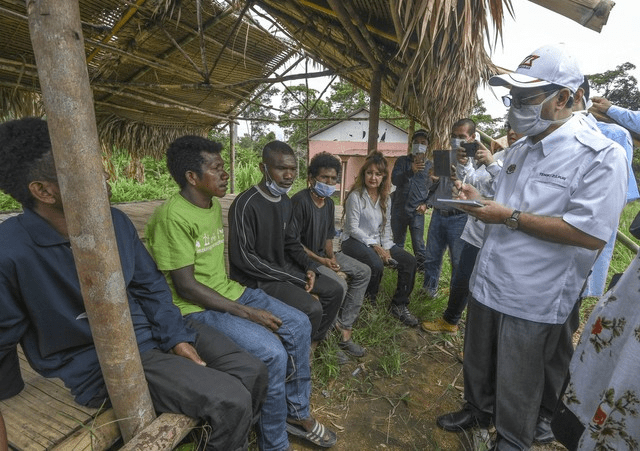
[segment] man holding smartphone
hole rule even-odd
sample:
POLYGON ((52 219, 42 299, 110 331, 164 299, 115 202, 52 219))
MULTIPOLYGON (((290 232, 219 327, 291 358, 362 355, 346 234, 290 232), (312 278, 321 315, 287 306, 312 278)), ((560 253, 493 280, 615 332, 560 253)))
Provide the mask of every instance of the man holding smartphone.
POLYGON ((430 173, 434 164, 427 158, 428 146, 428 132, 422 128, 413 133, 411 151, 408 155, 399 157, 396 161, 391 174, 392 182, 396 187, 391 208, 391 226, 394 243, 404 249, 407 229, 409 229, 413 251, 416 258, 418 270, 423 271, 426 252, 424 237, 424 215, 427 209, 426 202, 431 184, 430 173))
MULTIPOLYGON (((463 243, 460 238, 466 222, 467 216, 463 211, 437 199, 451 199, 453 195, 453 182, 450 177, 441 176, 436 179, 437 186, 431 199, 433 210, 429 227, 426 246, 426 256, 424 266, 424 283, 423 290, 431 297, 436 297, 442 262, 445 250, 449 249, 453 275, 457 268, 463 243)), ((452 152, 461 149, 461 144, 474 142, 476 129, 474 120, 466 118, 458 121, 452 126, 451 141, 452 152)))

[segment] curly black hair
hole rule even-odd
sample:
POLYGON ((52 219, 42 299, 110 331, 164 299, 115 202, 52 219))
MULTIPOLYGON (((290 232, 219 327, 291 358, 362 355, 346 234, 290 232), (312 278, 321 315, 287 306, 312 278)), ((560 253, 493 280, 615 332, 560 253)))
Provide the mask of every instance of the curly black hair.
POLYGON ((186 171, 192 171, 201 177, 203 173, 202 167, 204 162, 201 152, 212 153, 210 154, 220 153, 223 147, 221 143, 213 141, 197 136, 188 135, 176 139, 170 145, 167 151, 167 166, 170 173, 182 190, 187 184, 186 171))
POLYGON ((32 208, 35 201, 29 190, 29 184, 35 180, 57 182, 57 176, 51 146, 47 122, 39 118, 31 117, 6 122, 0 125, 0 189, 22 204, 23 208, 32 208))
POLYGON ((312 177, 316 177, 319 173, 322 168, 335 169, 338 177, 340 176, 342 163, 338 158, 331 154, 327 152, 322 152, 315 155, 311 160, 308 167, 308 175, 312 177))

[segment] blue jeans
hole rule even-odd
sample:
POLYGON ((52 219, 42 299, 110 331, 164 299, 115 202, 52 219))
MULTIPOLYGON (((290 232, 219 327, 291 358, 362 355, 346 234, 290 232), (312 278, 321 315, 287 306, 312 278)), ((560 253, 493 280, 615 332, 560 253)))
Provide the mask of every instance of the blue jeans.
POLYGON ((467 214, 458 214, 446 217, 439 213, 438 209, 434 209, 432 214, 428 232, 426 248, 426 257, 424 265, 424 289, 433 296, 437 292, 443 257, 445 250, 449 247, 452 269, 452 274, 454 274, 458 266, 463 243, 460 237, 464 229, 467 219, 467 214))
POLYGON ((407 228, 409 228, 413 252, 417 262, 418 270, 422 270, 426 256, 426 247, 424 239, 424 215, 415 214, 411 216, 407 215, 403 208, 392 209, 391 218, 391 226, 394 244, 404 249, 407 228))
POLYGON ((344 273, 348 276, 348 281, 345 280, 334 271, 326 266, 321 265, 317 270, 322 274, 333 279, 341 285, 345 293, 339 313, 337 321, 342 329, 346 329, 351 330, 354 323, 358 316, 363 303, 364 296, 371 277, 371 270, 367 265, 341 252, 335 254, 337 263, 340 265, 340 271, 344 273))
MULTIPOLYGON (((360 261, 370 267, 371 271, 371 278, 365 295, 375 303, 378 293, 380 284, 384 270, 384 264, 374 249, 353 238, 350 238, 342 243, 342 252, 360 261)), ((391 257, 398 262, 397 270, 398 274, 396 290, 392 299, 392 305, 396 305, 400 306, 409 304, 409 297, 414 287, 416 267, 416 261, 414 257, 403 249, 395 245, 390 250, 391 257)))
POLYGON ((261 290, 246 288, 243 294, 236 302, 255 308, 267 310, 282 320, 282 324, 275 334, 263 326, 227 313, 210 310, 188 314, 187 319, 203 323, 220 331, 241 347, 264 362, 268 366, 269 377, 267 397, 263 405, 258 423, 258 446, 261 451, 277 451, 286 450, 289 445, 286 429, 286 418, 304 419, 310 417, 309 402, 311 385, 309 359, 310 349, 311 326, 307 316, 302 312, 268 295, 261 290))

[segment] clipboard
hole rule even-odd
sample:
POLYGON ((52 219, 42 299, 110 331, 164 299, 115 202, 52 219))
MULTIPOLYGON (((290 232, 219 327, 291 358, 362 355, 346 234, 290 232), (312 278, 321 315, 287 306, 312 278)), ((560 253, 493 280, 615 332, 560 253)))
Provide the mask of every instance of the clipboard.
POLYGON ((484 207, 484 206, 485 205, 478 201, 474 200, 452 199, 443 199, 439 198, 435 201, 451 205, 451 206, 456 207, 461 206, 484 207))

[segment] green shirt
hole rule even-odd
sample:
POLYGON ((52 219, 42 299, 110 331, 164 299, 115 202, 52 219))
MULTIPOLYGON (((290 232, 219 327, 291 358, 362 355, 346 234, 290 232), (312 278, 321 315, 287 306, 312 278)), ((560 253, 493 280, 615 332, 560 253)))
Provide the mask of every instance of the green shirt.
POLYGON ((218 198, 213 198, 211 207, 207 209, 197 207, 185 199, 178 193, 169 198, 165 203, 157 208, 146 226, 146 236, 148 247, 160 270, 164 273, 173 295, 173 300, 183 315, 205 310, 202 306, 195 305, 177 294, 169 273, 170 271, 193 265, 195 279, 199 282, 231 300, 235 301, 243 294, 244 287, 228 278, 225 268, 224 253, 224 235, 221 208, 218 198))

